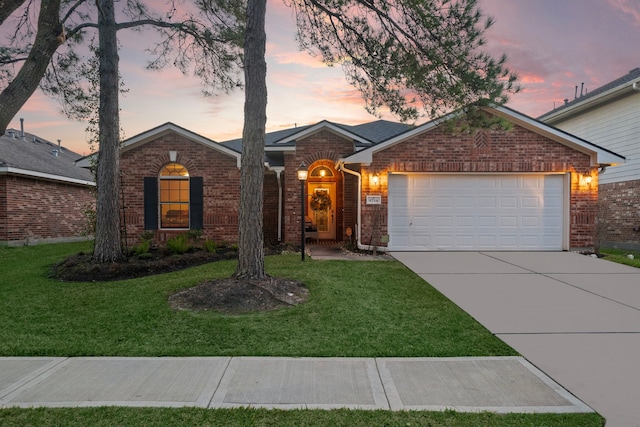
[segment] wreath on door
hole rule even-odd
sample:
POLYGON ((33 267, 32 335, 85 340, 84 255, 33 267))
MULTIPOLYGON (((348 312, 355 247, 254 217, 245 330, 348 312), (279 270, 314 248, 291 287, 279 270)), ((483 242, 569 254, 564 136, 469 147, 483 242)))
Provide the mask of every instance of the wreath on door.
POLYGON ((331 199, 328 192, 321 191, 319 192, 315 192, 311 198, 310 205, 311 209, 315 211, 323 211, 331 208, 332 204, 331 199))

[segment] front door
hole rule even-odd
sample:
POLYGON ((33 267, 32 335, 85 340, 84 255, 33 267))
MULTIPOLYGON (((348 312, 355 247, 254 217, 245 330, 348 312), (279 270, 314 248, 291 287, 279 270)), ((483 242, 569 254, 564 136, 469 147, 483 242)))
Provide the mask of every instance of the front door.
POLYGON ((318 239, 335 240, 336 232, 336 198, 335 194, 336 190, 336 183, 309 183, 308 194, 308 208, 312 221, 318 232, 318 239))

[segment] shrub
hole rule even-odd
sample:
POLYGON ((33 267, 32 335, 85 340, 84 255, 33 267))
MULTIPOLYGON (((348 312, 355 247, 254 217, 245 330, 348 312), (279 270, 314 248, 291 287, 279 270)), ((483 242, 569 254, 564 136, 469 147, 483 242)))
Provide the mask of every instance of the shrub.
POLYGON ((168 240, 166 244, 168 249, 172 252, 176 254, 182 254, 187 252, 191 248, 188 241, 188 237, 184 234, 180 234, 173 237, 168 240))
POLYGON ((140 243, 133 248, 133 251, 136 256, 140 256, 140 255, 148 253, 150 249, 151 244, 151 240, 142 240, 140 243))
POLYGON ((214 240, 206 239, 204 243, 204 249, 209 253, 215 253, 217 249, 217 244, 214 240))

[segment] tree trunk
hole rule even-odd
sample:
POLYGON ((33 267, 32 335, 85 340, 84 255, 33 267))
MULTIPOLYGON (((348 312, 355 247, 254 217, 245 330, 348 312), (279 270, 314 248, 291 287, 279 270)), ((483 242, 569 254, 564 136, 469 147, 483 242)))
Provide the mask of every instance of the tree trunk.
MULTIPOLYGON (((59 22, 60 6, 60 0, 41 1, 36 38, 27 58, 17 75, 0 94, 0 135, 4 134, 8 125, 37 88, 48 66, 53 55, 57 49, 64 41, 62 27, 59 22)), ((7 7, 13 7, 10 1, 7 7)))
POLYGON ((239 260, 235 276, 250 279, 260 279, 266 277, 264 266, 263 205, 264 149, 267 98, 265 49, 266 41, 265 24, 266 0, 248 0, 247 6, 244 51, 245 96, 240 198, 239 227, 239 260))
POLYGON ((98 12, 99 42, 99 59, 100 90, 99 99, 99 151, 97 169, 97 178, 96 229, 94 253, 94 262, 111 262, 121 259, 123 255, 120 234, 119 189, 119 104, 118 100, 119 90, 118 56, 115 15, 114 10, 114 0, 97 0, 98 12))

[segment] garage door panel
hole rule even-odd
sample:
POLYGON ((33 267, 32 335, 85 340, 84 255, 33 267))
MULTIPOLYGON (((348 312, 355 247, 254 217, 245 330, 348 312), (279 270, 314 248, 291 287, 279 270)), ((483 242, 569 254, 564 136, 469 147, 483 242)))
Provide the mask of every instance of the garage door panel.
POLYGON ((501 216, 500 219, 500 227, 501 229, 508 228, 514 228, 518 226, 518 217, 514 216, 501 216))
POLYGON ((518 206, 518 198, 514 196, 510 196, 508 197, 501 197, 500 200, 500 207, 503 208, 517 208, 518 206))
POLYGON ((542 205, 540 196, 532 196, 534 197, 526 196, 522 196, 521 199, 522 203, 522 207, 527 208, 537 208, 541 206, 542 205))
POLYGON ((534 228, 538 228, 540 227, 543 219, 537 216, 524 216, 522 217, 521 218, 521 226, 526 228, 529 227, 534 228))
POLYGON ((475 227, 477 223, 475 217, 471 216, 458 216, 454 219, 456 227, 475 227))
POLYGON ((486 175, 391 175, 389 181, 389 248, 395 250, 562 250, 564 215, 564 186, 563 175, 516 175, 508 176, 486 175))

